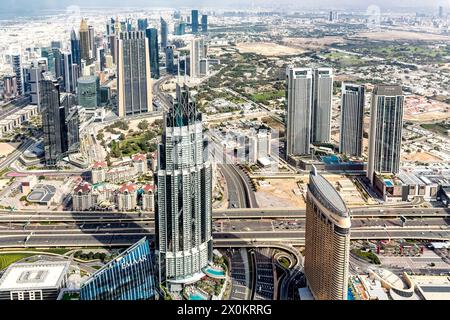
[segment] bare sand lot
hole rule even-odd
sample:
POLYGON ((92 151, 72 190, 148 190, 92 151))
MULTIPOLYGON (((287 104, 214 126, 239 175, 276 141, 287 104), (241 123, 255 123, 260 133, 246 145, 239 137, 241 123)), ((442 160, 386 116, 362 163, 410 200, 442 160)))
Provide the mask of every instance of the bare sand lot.
POLYGON ((298 48, 285 46, 267 42, 246 42, 242 43, 237 43, 236 47, 240 53, 254 53, 266 56, 283 56, 301 54, 306 51, 304 49, 298 48))
POLYGON ((450 117, 450 105, 446 104, 446 103, 424 98, 420 96, 415 95, 409 97, 406 100, 406 107, 404 117, 404 119, 408 121, 419 122, 427 122, 435 120, 444 120, 450 117))
POLYGON ((297 179, 265 179, 266 184, 267 183, 271 185, 259 187, 255 195, 258 203, 260 207, 290 207, 307 208, 303 197, 301 193, 295 194, 293 190, 298 190, 297 179))
POLYGON ((345 43, 345 41, 342 37, 330 36, 320 38, 291 38, 287 37, 282 40, 283 45, 288 46, 294 48, 299 48, 305 50, 311 50, 320 49, 328 46, 335 43, 345 43))
POLYGON ((404 152, 403 152, 401 156, 401 160, 403 161, 416 162, 414 161, 429 162, 435 162, 439 163, 443 160, 427 152, 413 152, 409 154, 404 152))
POLYGON ((0 143, 0 159, 1 157, 5 157, 7 156, 14 151, 15 151, 19 144, 20 143, 0 143))
POLYGON ((440 35, 436 34, 419 32, 399 31, 389 30, 391 31, 383 31, 367 32, 359 33, 351 38, 365 38, 369 40, 386 41, 406 40, 421 41, 450 41, 450 36, 440 35))

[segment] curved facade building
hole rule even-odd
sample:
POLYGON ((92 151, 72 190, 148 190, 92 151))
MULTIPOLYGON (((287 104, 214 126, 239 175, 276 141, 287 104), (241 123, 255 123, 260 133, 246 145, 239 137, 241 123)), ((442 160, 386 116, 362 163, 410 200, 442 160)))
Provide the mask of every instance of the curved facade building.
POLYGON ((158 154, 159 158, 157 171, 155 175, 155 183, 157 187, 155 203, 156 231, 157 246, 159 250, 159 276, 161 282, 176 283, 187 283, 197 281, 202 275, 202 269, 212 261, 212 202, 212 169, 207 152, 203 152, 206 143, 203 138, 202 114, 197 111, 196 103, 190 99, 187 85, 181 88, 177 85, 177 97, 170 111, 166 113, 164 118, 165 122, 163 134, 158 154))
POLYGON ((308 285, 313 295, 316 300, 346 300, 348 288, 348 273, 350 242, 350 230, 351 222, 347 207, 338 193, 328 181, 314 170, 310 175, 310 181, 308 185, 306 217, 305 252, 305 273, 308 285))

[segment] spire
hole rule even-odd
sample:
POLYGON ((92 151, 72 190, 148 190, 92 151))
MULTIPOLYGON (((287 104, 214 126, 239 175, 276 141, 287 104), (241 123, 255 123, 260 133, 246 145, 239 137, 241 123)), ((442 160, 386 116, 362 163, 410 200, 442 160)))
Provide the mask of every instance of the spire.
POLYGON ((83 18, 81 21, 80 26, 80 32, 88 32, 88 25, 87 20, 83 18))

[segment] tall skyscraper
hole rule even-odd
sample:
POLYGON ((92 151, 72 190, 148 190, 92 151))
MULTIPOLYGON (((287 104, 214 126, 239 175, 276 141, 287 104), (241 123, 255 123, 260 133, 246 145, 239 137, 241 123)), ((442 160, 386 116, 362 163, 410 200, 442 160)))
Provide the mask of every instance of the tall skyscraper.
POLYGON ((187 85, 181 87, 177 85, 176 99, 169 112, 165 113, 163 135, 158 154, 159 158, 155 179, 157 189, 155 202, 156 232, 159 266, 159 277, 161 282, 168 281, 187 282, 201 275, 201 271, 212 261, 213 244, 212 239, 212 168, 208 157, 209 153, 204 151, 207 146, 203 136, 202 114, 198 112, 196 102, 191 99, 187 85))
POLYGON ((158 30, 155 28, 149 28, 145 30, 146 34, 146 35, 149 47, 150 63, 151 76, 153 79, 157 79, 160 77, 159 64, 159 53, 158 34, 158 30))
POLYGON ((24 81, 23 77, 22 68, 21 58, 20 54, 13 54, 12 57, 12 65, 13 71, 16 76, 16 80, 17 94, 19 95, 23 95, 24 93, 24 81))
POLYGON ((439 6, 438 12, 438 16, 439 18, 443 18, 444 16, 444 10, 443 6, 439 6))
POLYGON ((199 38, 196 38, 191 40, 190 53, 190 67, 189 74, 191 78, 196 78, 200 76, 200 60, 202 49, 203 40, 199 38))
POLYGON ((363 139, 364 117, 365 91, 365 86, 345 83, 342 83, 341 114, 340 139, 340 145, 339 149, 340 153, 350 156, 362 157, 363 139))
POLYGON ((89 31, 89 27, 87 23, 87 20, 83 19, 82 20, 80 26, 79 32, 80 46, 80 56, 83 61, 84 59, 87 64, 91 63, 90 62, 90 48, 89 31))
POLYGON ((146 19, 138 19, 137 23, 138 27, 138 31, 145 31, 148 27, 148 20, 146 19))
POLYGON ((60 106, 60 99, 59 84, 48 75, 43 75, 43 79, 41 80, 40 95, 42 119, 44 142, 45 161, 47 165, 55 165, 61 154, 66 151, 64 148, 65 142, 64 144, 65 113, 64 106, 60 106))
POLYGON ((37 105, 39 111, 41 106, 40 101, 40 88, 42 77, 43 72, 47 72, 47 65, 46 60, 41 58, 43 60, 36 60, 32 62, 30 70, 30 88, 31 104, 37 105))
POLYGON ((314 71, 314 82, 313 89, 314 93, 312 113, 312 138, 311 143, 325 143, 330 141, 331 137, 331 120, 332 106, 333 84, 333 72, 331 68, 319 68, 314 71))
POLYGON ((177 35, 184 35, 186 31, 185 30, 186 25, 184 21, 179 21, 181 22, 175 23, 174 28, 174 34, 177 35))
POLYGON ((311 124, 311 117, 313 97, 312 98, 313 75, 313 70, 309 68, 288 68, 286 73, 287 77, 287 82, 286 86, 287 90, 287 104, 286 127, 286 156, 292 155, 294 156, 310 154, 311 124))
POLYGON ((73 63, 78 65, 79 67, 81 64, 81 58, 80 45, 80 41, 77 36, 77 34, 75 30, 72 30, 71 33, 71 51, 72 55, 73 63))
POLYGON ((172 45, 171 46, 167 46, 165 50, 166 54, 166 69, 167 73, 171 74, 175 73, 174 58, 174 51, 176 47, 172 45))
POLYGON ((162 18, 160 18, 161 28, 161 47, 164 51, 168 45, 168 26, 166 21, 162 18))
POLYGON ((95 58, 96 47, 95 42, 95 34, 94 27, 90 25, 88 26, 89 42, 89 56, 91 61, 96 59, 95 58))
POLYGON ((191 13, 191 17, 192 33, 197 33, 198 31, 198 10, 192 10, 191 13))
POLYGON ((117 73, 118 107, 118 113, 120 117, 124 117, 128 116, 153 111, 152 100, 152 88, 150 68, 149 44, 143 32, 129 31, 131 32, 123 32, 119 34, 118 45, 117 73))
POLYGON ((202 31, 203 32, 207 32, 208 30, 208 16, 206 15, 202 15, 201 21, 202 31))
POLYGON ((155 283, 155 276, 149 242, 144 238, 126 250, 106 265, 94 273, 87 281, 82 284, 80 292, 80 300, 149 300, 154 299, 157 294, 155 283))
POLYGON ((310 175, 310 180, 308 186, 307 197, 305 243, 305 266, 304 268, 308 286, 316 300, 346 300, 348 288, 348 276, 350 244, 350 232, 351 222, 348 210, 343 200, 333 186, 322 176, 318 174, 314 168, 310 175))
POLYGON ((53 73, 55 76, 55 60, 54 58, 52 49, 49 47, 45 47, 41 48, 41 57, 46 58, 47 60, 48 71, 53 73))
POLYGON ((373 184, 374 172, 385 173, 399 173, 403 123, 403 115, 404 97, 401 86, 397 85, 378 85, 373 90, 370 121, 368 169, 367 176, 373 184))
POLYGON ((89 76, 87 77, 82 77, 78 79, 77 84, 78 104, 83 107, 89 109, 93 109, 97 108, 100 104, 100 87, 99 78, 96 76, 89 76))

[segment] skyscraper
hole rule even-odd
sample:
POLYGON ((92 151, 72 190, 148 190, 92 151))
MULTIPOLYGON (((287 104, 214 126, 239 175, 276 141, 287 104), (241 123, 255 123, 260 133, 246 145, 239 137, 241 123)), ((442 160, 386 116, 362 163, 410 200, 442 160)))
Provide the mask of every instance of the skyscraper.
POLYGON ((160 77, 159 64, 159 53, 158 34, 158 30, 155 28, 149 28, 145 30, 146 34, 146 35, 149 47, 150 64, 151 76, 153 79, 157 79, 160 77))
POLYGON ((201 21, 202 31, 203 32, 207 32, 208 30, 208 16, 206 15, 202 15, 201 21))
POLYGON ((287 82, 286 86, 287 90, 287 104, 286 127, 286 156, 294 155, 294 156, 310 154, 311 117, 312 107, 312 101, 313 71, 309 68, 298 68, 288 67, 286 72, 287 78, 287 82))
POLYGON ((43 75, 43 79, 41 80, 40 91, 40 95, 42 119, 44 142, 44 149, 46 165, 55 165, 60 155, 65 152, 64 147, 64 141, 65 113, 64 106, 60 106, 60 99, 59 84, 52 79, 50 75, 43 75))
POLYGON ((147 300, 154 299, 157 293, 155 285, 155 276, 151 253, 149 244, 145 237, 139 241, 92 275, 87 281, 82 284, 80 292, 80 300, 147 300))
POLYGON ((38 110, 40 110, 40 89, 42 76, 43 72, 47 72, 47 67, 46 60, 44 59, 40 61, 37 60, 32 62, 30 70, 30 86, 31 104, 37 105, 38 106, 38 110))
POLYGON ((89 55, 90 61, 95 60, 96 45, 95 44, 95 34, 94 27, 90 25, 88 26, 89 42, 89 55))
POLYGON ((83 61, 84 59, 87 64, 91 63, 90 62, 90 47, 89 32, 89 28, 87 22, 87 20, 83 19, 82 20, 80 26, 79 32, 80 46, 80 56, 83 61))
POLYGON ((81 58, 80 45, 80 41, 77 36, 77 34, 74 29, 71 32, 71 51, 72 55, 73 63, 78 65, 79 67, 81 64, 81 58))
POLYGON ((398 173, 400 165, 400 157, 402 137, 403 121, 403 112, 404 98, 401 86, 397 85, 378 85, 373 90, 370 121, 368 169, 367 176, 373 184, 374 172, 385 173, 398 173))
POLYGON ((197 33, 198 31, 198 10, 192 10, 191 13, 191 17, 192 33, 197 33))
POLYGON ((443 18, 444 16, 444 10, 443 6, 439 6, 438 12, 438 16, 439 18, 443 18))
POLYGON ((325 143, 330 141, 331 137, 331 118, 332 106, 333 84, 333 72, 331 68, 319 68, 314 71, 314 83, 313 87, 314 95, 312 113, 312 122, 311 143, 325 143))
POLYGON ((118 43, 117 71, 118 109, 118 113, 120 117, 124 117, 128 116, 153 111, 152 100, 152 88, 150 68, 149 45, 144 32, 129 31, 131 32, 123 32, 119 34, 118 43))
POLYGON ((196 78, 200 76, 200 59, 202 50, 202 46, 203 40, 199 38, 196 38, 191 40, 190 53, 190 67, 189 74, 191 78, 196 78))
POLYGON ((22 67, 21 58, 20 54, 13 54, 12 57, 12 65, 13 71, 16 76, 16 80, 17 94, 19 95, 23 95, 24 93, 24 81, 22 71, 22 67))
POLYGON ((161 47, 164 51, 168 45, 168 26, 166 21, 162 18, 160 18, 161 28, 161 47))
POLYGON ((82 77, 78 79, 77 83, 78 88, 77 92, 78 96, 78 104, 83 107, 89 109, 94 109, 98 107, 100 103, 100 87, 99 78, 96 76, 90 76, 86 77, 82 77))
POLYGON ((350 156, 362 157, 363 139, 364 115, 365 94, 365 90, 364 86, 344 83, 342 85, 341 112, 340 141, 340 145, 339 149, 340 153, 350 156))
POLYGON ((186 282, 202 275, 202 269, 212 261, 212 168, 208 157, 207 146, 203 136, 202 114, 198 112, 196 102, 190 98, 188 87, 177 85, 176 99, 169 112, 165 113, 163 135, 158 154, 159 158, 155 179, 157 189, 155 201, 156 235, 159 259, 159 277, 161 282, 166 281, 186 282))
POLYGON ((172 45, 171 46, 167 46, 165 50, 166 54, 166 69, 167 73, 171 74, 175 73, 174 58, 174 51, 176 47, 172 45))
POLYGON ((138 31, 145 31, 148 27, 148 20, 146 19, 138 19, 137 23, 138 27, 138 31))
POLYGON ((322 176, 318 174, 314 168, 310 175, 310 180, 308 186, 307 197, 305 243, 305 266, 304 268, 308 286, 316 300, 346 300, 348 288, 348 277, 350 242, 350 231, 351 223, 348 209, 339 194, 329 182, 322 176))

